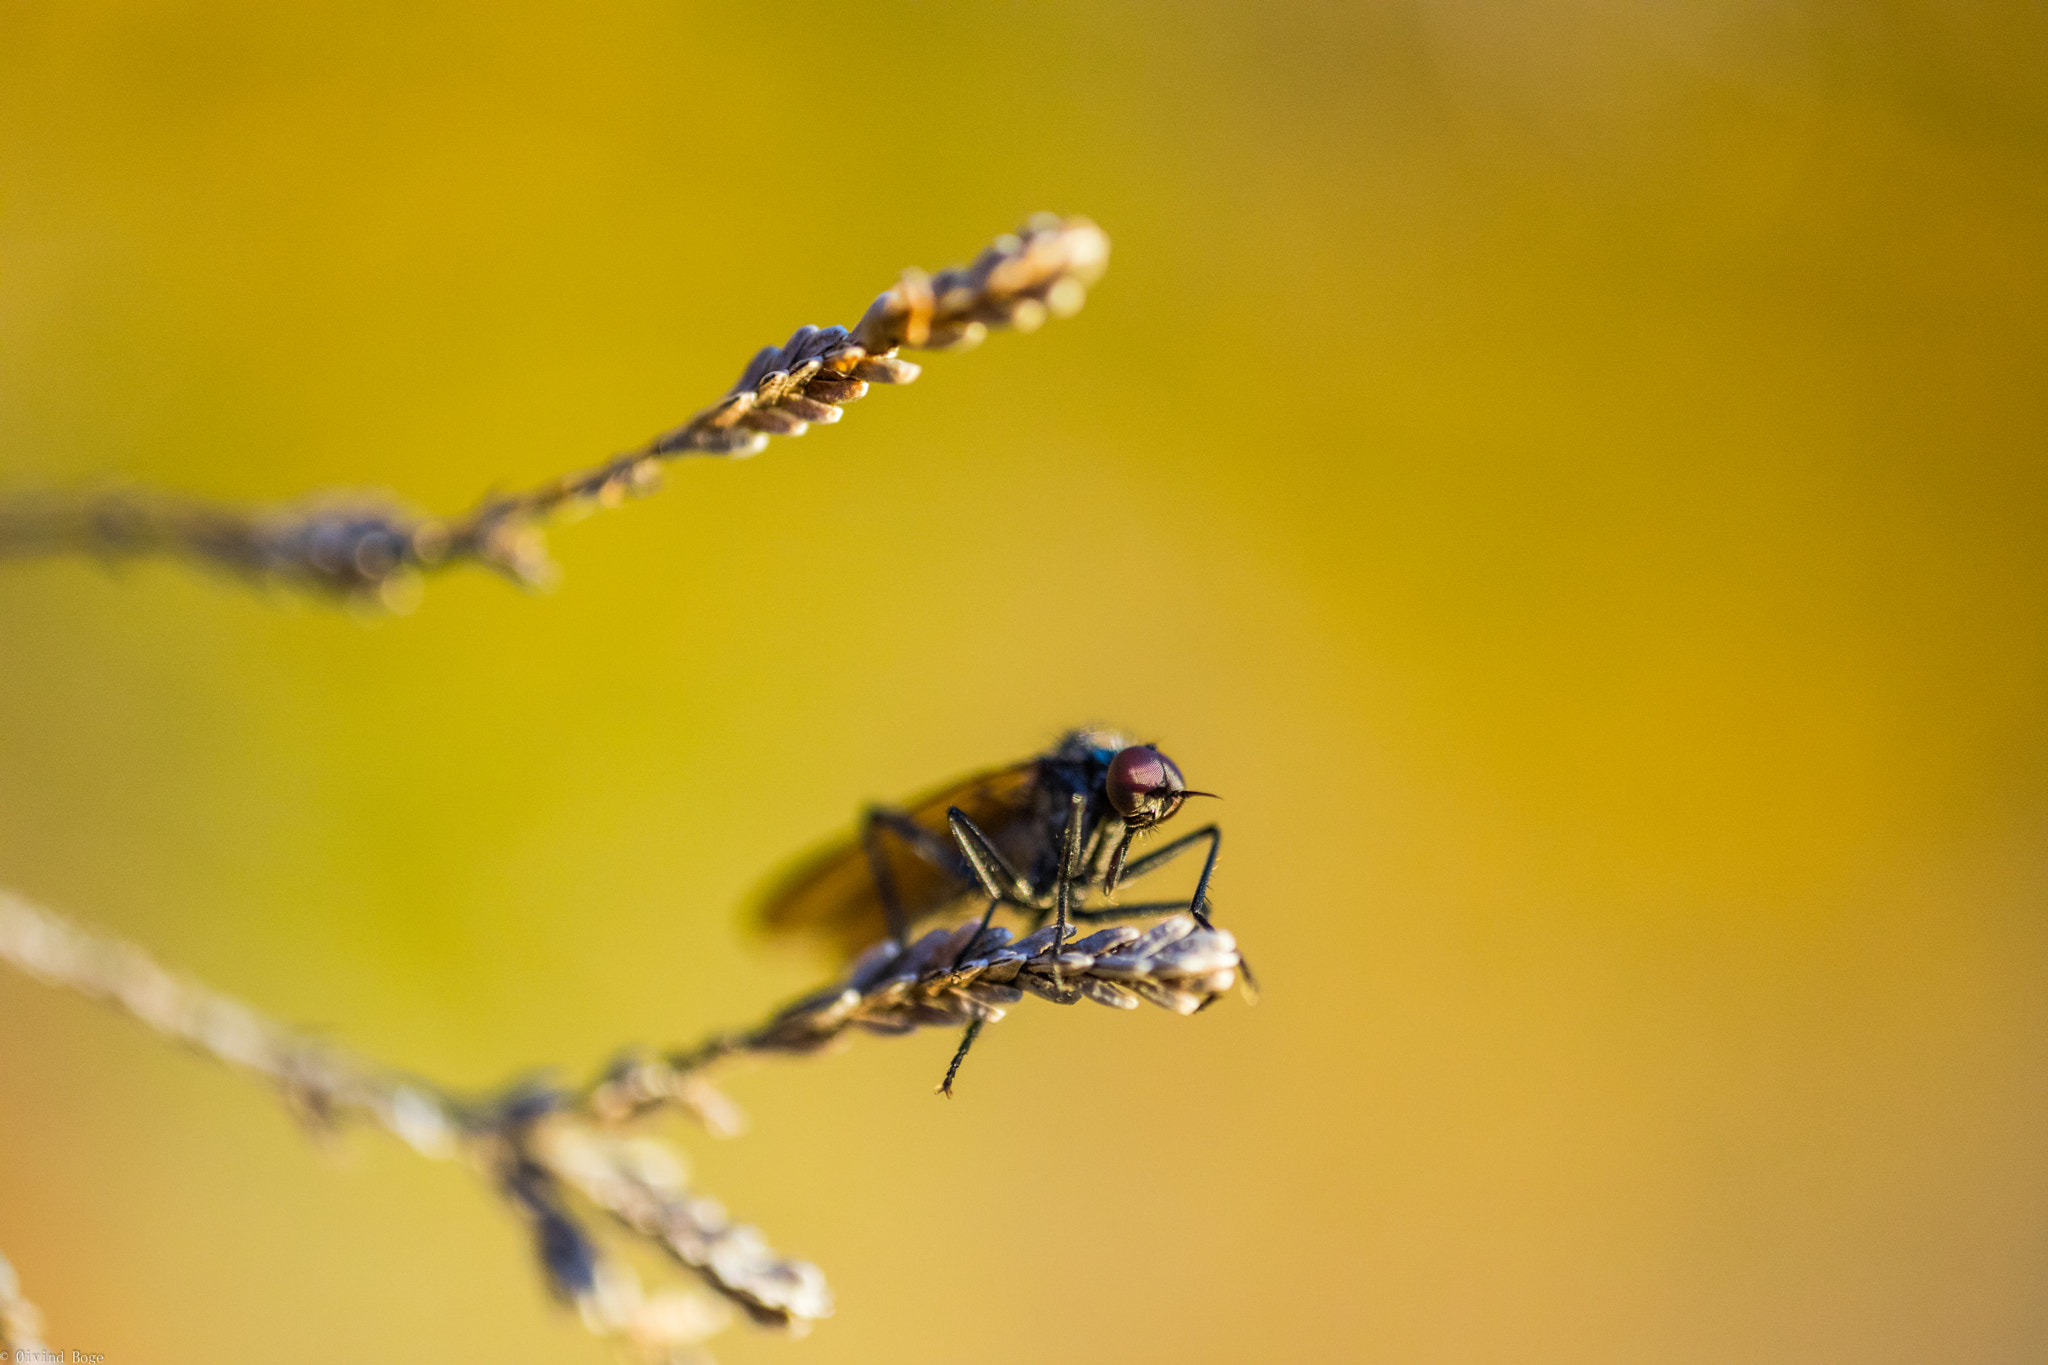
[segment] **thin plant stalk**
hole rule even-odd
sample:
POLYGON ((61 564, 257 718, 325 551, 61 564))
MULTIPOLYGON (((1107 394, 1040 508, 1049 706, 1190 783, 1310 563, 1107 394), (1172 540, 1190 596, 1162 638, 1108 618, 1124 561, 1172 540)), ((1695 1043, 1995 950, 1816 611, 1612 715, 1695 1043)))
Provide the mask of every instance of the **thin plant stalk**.
POLYGON ((1109 239, 1089 220, 1041 214, 997 240, 969 264, 932 275, 913 269, 880 295, 854 326, 801 327, 782 345, 761 348, 723 397, 685 422, 595 466, 573 471, 521 492, 489 495, 467 512, 451 516, 425 516, 386 494, 325 494, 279 508, 248 508, 157 490, 123 487, 67 492, 19 493, 0 499, 0 559, 83 554, 114 562, 150 557, 183 558, 260 582, 307 590, 393 611, 417 602, 424 574, 467 564, 483 565, 527 587, 547 586, 557 577, 544 534, 550 521, 616 506, 660 488, 665 464, 686 456, 744 457, 762 450, 773 436, 800 436, 811 426, 833 423, 874 384, 899 385, 915 381, 921 368, 899 356, 902 350, 958 350, 976 345, 993 327, 1025 331, 1078 310, 1108 263, 1109 239))

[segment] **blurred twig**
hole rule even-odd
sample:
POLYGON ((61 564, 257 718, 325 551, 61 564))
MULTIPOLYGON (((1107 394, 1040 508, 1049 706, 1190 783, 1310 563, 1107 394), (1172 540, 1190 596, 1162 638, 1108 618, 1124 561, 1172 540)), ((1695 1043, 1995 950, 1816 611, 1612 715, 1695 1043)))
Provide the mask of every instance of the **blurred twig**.
POLYGON ((761 349, 724 397, 680 426, 592 468, 573 472, 522 493, 489 496, 468 513, 451 517, 424 516, 387 495, 326 495, 295 506, 254 510, 158 491, 124 488, 68 493, 19 494, 0 500, 0 559, 83 553, 114 561, 158 555, 190 559, 250 577, 403 610, 416 599, 423 573, 466 563, 488 566, 525 585, 544 585, 555 576, 543 533, 556 515, 611 507, 659 487, 663 462, 685 455, 745 456, 758 452, 772 435, 800 435, 811 424, 832 423, 874 383, 903 384, 916 379, 919 367, 897 356, 900 349, 958 349, 976 344, 992 326, 1027 330, 1078 309, 1107 264, 1109 239, 1087 219, 1040 215, 987 248, 971 264, 929 276, 914 269, 876 299, 854 328, 804 326, 782 346, 761 349))
POLYGON ((21 1351, 42 1351, 46 1349, 41 1335, 43 1328, 41 1313, 23 1296, 16 1272, 4 1255, 0 1253, 0 1354, 0 1359, 14 1359, 11 1353, 21 1351))
MULTIPOLYGON (((817 1267, 778 1255, 753 1228, 731 1222, 717 1203, 690 1189, 680 1153, 660 1138, 621 1131, 628 1122, 662 1111, 683 1110, 712 1131, 735 1131, 738 1115, 703 1074, 715 1063, 736 1055, 817 1053, 857 1029, 880 1034, 993 1022, 1028 993, 1063 1004, 1085 999, 1122 1009, 1147 1001, 1185 1016, 1205 1007, 1233 986, 1242 965, 1232 936, 1180 913, 1143 930, 1121 925, 1060 946, 1052 925, 1017 940, 1000 925, 981 930, 978 920, 931 931, 908 947, 886 940, 858 958, 844 982, 780 1009, 761 1025, 661 1057, 627 1057, 582 1090, 525 1081, 483 1101, 469 1100, 272 1021, 248 1005, 166 969, 140 949, 0 890, 0 960, 47 984, 109 1002, 160 1034, 265 1082, 317 1133, 357 1121, 380 1127, 429 1158, 461 1160, 479 1173, 531 1230, 548 1285, 596 1332, 657 1363, 684 1359, 738 1307, 756 1322, 800 1332, 833 1309, 817 1267), (622 1257, 608 1253, 588 1225, 595 1213, 622 1238, 695 1273, 718 1299, 666 1289, 649 1293, 622 1257)), ((0 1260, 0 1321, 6 1332, 34 1334, 37 1320, 17 1296, 0 1260)))
MULTIPOLYGON (((729 1316, 721 1303, 736 1304, 757 1322, 799 1331, 832 1311, 829 1291, 815 1266, 778 1256, 752 1228, 733 1223, 715 1202, 689 1189, 681 1156, 657 1137, 622 1137, 596 1124, 559 1089, 526 1084, 481 1103, 466 1100, 270 1021, 251 1007, 165 969, 133 944, 83 929, 61 916, 0 891, 0 959, 48 984, 110 1002, 157 1032, 273 1086, 301 1119, 322 1133, 354 1120, 379 1126, 430 1158, 462 1160, 485 1177, 531 1230, 551 1289, 578 1309, 589 1330, 632 1347, 641 1358, 655 1363, 684 1359, 729 1316), (668 1289, 649 1293, 624 1258, 606 1252, 586 1224, 593 1211, 620 1226, 626 1236, 694 1272, 719 1300, 668 1289)), ((26 1317, 7 1331, 33 1332, 34 1319, 26 1317)))

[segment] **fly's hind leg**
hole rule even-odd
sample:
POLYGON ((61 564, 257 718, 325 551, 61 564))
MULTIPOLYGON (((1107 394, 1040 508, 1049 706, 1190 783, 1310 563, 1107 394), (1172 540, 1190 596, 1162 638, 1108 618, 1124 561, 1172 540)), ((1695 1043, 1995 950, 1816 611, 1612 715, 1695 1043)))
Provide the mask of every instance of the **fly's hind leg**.
POLYGON ((986 833, 959 807, 950 807, 947 812, 949 828, 959 852, 965 859, 974 880, 990 899, 1028 909, 1036 909, 1037 898, 1029 882, 1014 870, 986 833))
POLYGON ((863 815, 860 838, 888 924, 889 934, 901 945, 908 945, 910 924, 894 872, 881 841, 885 832, 894 836, 919 858, 948 873, 972 884, 973 872, 962 863, 954 848, 944 839, 921 826, 900 810, 881 806, 870 806, 863 815))

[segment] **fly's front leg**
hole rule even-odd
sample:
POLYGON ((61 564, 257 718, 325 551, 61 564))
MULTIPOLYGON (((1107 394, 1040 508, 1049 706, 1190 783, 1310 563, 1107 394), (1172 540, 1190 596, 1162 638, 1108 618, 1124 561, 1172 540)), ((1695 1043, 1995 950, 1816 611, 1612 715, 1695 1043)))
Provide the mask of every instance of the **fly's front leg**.
POLYGON ((1127 864, 1123 874, 1126 879, 1140 877, 1158 869, 1199 843, 1207 841, 1209 846, 1207 856, 1193 895, 1185 908, 1204 928, 1213 928, 1207 917, 1207 892, 1214 873, 1220 851, 1220 826, 1210 825, 1181 837, 1127 864))
MULTIPOLYGON (((1208 852, 1194 892, 1185 909, 1205 929, 1214 929, 1207 915, 1207 895, 1220 853, 1220 826, 1212 825, 1183 836, 1128 864, 1125 869, 1125 877, 1137 877, 1156 870, 1205 839, 1208 843, 1208 852)), ((1256 977, 1247 960, 1239 954, 1239 967, 1247 997, 1256 1001, 1259 989, 1256 977)))
POLYGON ((1155 915, 1187 912, 1187 903, 1177 900, 1121 904, 1110 904, 1098 909, 1073 909, 1071 916, 1077 924, 1088 923, 1106 923, 1155 915))

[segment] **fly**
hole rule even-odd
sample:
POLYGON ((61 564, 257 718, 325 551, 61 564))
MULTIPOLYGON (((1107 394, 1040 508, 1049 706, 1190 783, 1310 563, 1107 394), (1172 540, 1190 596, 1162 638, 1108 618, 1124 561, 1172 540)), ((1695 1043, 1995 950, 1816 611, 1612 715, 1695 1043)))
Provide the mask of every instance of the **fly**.
MULTIPOLYGON (((1073 933, 1073 925, 1186 912, 1208 929, 1208 891, 1220 853, 1221 828, 1212 823, 1133 857, 1135 839, 1172 819, 1190 797, 1213 795, 1189 789, 1177 765, 1158 749, 1105 729, 1072 731, 1047 753, 1014 765, 973 775, 902 806, 870 805, 854 837, 835 842, 804 858, 763 892, 757 904, 761 922, 772 932, 824 940, 848 959, 885 934, 906 945, 914 927, 974 898, 985 901, 982 929, 1004 908, 1016 911, 1036 929, 1051 920, 1062 943, 1073 933), (1111 899, 1123 882, 1143 878, 1197 847, 1207 851, 1191 898, 1118 904, 1111 899)), ((980 1030, 970 1023, 940 1089, 945 1094, 980 1030)))

